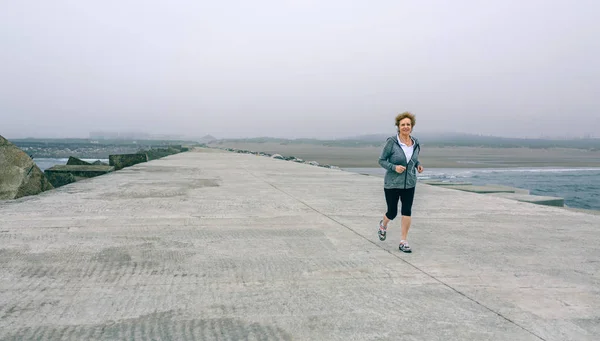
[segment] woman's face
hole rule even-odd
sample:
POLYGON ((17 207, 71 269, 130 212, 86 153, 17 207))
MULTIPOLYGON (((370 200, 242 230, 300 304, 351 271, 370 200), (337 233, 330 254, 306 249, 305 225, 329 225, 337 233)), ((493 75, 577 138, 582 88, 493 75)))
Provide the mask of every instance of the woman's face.
POLYGON ((403 118, 399 123, 399 129, 400 133, 406 135, 411 133, 412 129, 412 122, 410 118, 403 118))

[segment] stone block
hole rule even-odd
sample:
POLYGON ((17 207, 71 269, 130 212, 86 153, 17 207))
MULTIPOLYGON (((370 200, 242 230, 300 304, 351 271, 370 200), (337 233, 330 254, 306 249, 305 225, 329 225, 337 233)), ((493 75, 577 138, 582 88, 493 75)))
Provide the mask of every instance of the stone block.
POLYGON ((528 192, 527 190, 505 186, 491 185, 447 185, 449 186, 443 185, 437 185, 440 187, 445 187, 463 191, 477 193, 481 194, 496 193, 516 193, 527 194, 528 192))
POLYGON ((85 178, 89 178, 106 174, 111 172, 115 170, 114 166, 91 165, 56 165, 46 170, 45 172, 47 176, 51 176, 53 174, 71 174, 76 177, 85 178))
POLYGON ((153 148, 151 149, 143 152, 147 154, 149 162, 151 160, 159 159, 163 157, 179 153, 182 152, 178 149, 170 148, 153 148))
POLYGON ((145 153, 137 153, 135 154, 125 154, 109 155, 109 165, 114 166, 114 170, 119 170, 139 163, 148 162, 148 155, 145 153))
POLYGON ((67 162, 67 165, 91 165, 91 163, 89 163, 78 158, 71 156, 70 156, 67 162))
POLYGON ((559 197, 541 196, 525 194, 517 193, 492 193, 487 195, 500 197, 515 200, 517 201, 530 203, 549 206, 564 207, 564 198, 559 197))
POLYGON ((77 179, 73 174, 69 173, 62 173, 58 172, 54 173, 50 172, 51 173, 46 173, 46 175, 51 184, 56 188, 72 183, 77 181, 77 179))

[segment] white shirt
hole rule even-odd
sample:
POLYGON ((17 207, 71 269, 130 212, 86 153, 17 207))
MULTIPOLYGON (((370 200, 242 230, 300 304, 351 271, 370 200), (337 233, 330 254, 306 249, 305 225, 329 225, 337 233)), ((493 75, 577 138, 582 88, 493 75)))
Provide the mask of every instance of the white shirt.
POLYGON ((399 137, 399 135, 397 135, 398 142, 404 152, 405 156, 406 156, 407 164, 409 163, 412 157, 414 150, 414 143, 410 146, 405 145, 407 144, 402 143, 399 137))

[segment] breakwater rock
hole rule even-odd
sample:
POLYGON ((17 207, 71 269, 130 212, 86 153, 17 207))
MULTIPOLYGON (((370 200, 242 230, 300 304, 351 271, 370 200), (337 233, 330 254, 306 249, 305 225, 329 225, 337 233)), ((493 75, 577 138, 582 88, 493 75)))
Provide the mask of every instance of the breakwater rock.
POLYGON ((15 199, 26 196, 38 194, 54 188, 29 155, 1 136, 0 137, 0 200, 15 199))
POLYGON ((114 167, 114 170, 120 170, 126 167, 132 166, 139 163, 148 162, 148 155, 145 153, 138 153, 136 154, 129 154, 109 155, 109 165, 114 167))
POLYGON ((276 159, 295 162, 298 163, 302 163, 325 168, 336 169, 341 169, 337 166, 327 164, 323 165, 320 164, 316 161, 306 161, 300 158, 293 156, 283 156, 280 154, 272 154, 247 150, 244 150, 232 148, 225 148, 224 150, 231 152, 245 154, 250 154, 260 156, 270 157, 276 159))

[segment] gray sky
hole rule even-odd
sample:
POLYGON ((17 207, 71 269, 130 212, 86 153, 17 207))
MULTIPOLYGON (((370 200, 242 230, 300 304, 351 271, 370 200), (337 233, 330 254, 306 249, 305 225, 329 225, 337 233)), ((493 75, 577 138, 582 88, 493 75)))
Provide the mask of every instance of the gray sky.
POLYGON ((196 136, 210 134, 220 137, 247 137, 262 136, 327 138, 394 131, 394 115, 408 109, 417 115, 416 132, 447 131, 530 137, 600 135, 600 2, 595 0, 510 0, 494 1, 430 0, 340 1, 336 0, 210 1, 193 0, 97 1, 22 1, 0 0, 0 134, 9 137, 85 137, 94 130, 129 131, 196 136))

